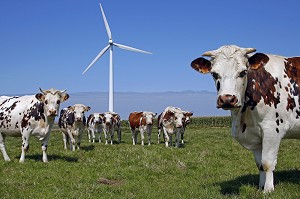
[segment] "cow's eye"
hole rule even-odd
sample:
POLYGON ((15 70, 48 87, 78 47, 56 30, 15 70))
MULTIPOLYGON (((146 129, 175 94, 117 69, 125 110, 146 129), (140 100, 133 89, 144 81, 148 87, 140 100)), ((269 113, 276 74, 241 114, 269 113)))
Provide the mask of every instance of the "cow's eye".
POLYGON ((60 100, 57 100, 57 104, 60 104, 60 100))
POLYGON ((211 73, 214 79, 219 79, 219 75, 220 74, 213 72, 211 73))
POLYGON ((247 70, 245 70, 239 73, 239 77, 243 78, 241 77, 243 77, 247 74, 247 70))
POLYGON ((45 104, 47 105, 48 104, 48 100, 45 100, 45 104))

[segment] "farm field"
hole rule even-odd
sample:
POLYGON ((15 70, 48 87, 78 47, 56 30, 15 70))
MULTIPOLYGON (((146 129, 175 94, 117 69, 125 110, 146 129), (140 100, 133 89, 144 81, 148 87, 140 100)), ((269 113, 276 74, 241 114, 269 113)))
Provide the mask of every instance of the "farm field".
POLYGON ((180 148, 173 147, 165 148, 164 143, 157 144, 157 128, 153 129, 151 146, 132 145, 131 134, 128 126, 124 124, 122 130, 122 144, 108 145, 101 143, 89 143, 86 136, 84 137, 81 150, 73 152, 64 150, 61 133, 55 129, 52 133, 48 147, 49 163, 43 163, 40 142, 33 136, 30 141, 30 148, 27 154, 24 164, 18 163, 21 151, 21 138, 15 138, 7 137, 6 143, 8 155, 12 158, 12 162, 5 162, 1 153, 0 164, 0 198, 165 198, 274 198, 300 198, 300 162, 299 158, 300 140, 283 140, 279 153, 278 162, 275 173, 275 191, 270 194, 263 194, 258 189, 258 172, 251 152, 240 146, 236 141, 231 138, 230 127, 203 127, 198 120, 194 120, 192 124, 188 126, 185 136, 186 143, 180 148))

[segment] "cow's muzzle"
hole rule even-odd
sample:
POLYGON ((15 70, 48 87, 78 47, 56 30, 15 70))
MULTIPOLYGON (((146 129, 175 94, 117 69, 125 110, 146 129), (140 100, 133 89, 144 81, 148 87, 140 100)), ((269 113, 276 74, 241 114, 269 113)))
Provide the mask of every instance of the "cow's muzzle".
POLYGON ((234 95, 224 94, 226 95, 221 95, 218 97, 217 104, 217 108, 221 108, 226 110, 229 109, 238 108, 242 107, 238 105, 238 100, 236 96, 234 95))
POLYGON ((48 111, 48 116, 55 116, 53 117, 57 116, 57 111, 54 109, 48 111))

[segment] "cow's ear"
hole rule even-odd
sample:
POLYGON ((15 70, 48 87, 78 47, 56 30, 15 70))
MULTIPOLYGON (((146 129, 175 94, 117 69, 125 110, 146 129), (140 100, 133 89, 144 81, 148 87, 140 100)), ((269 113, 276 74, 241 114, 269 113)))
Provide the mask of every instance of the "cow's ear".
POLYGON ((38 99, 40 101, 44 101, 45 97, 42 93, 38 93, 35 95, 36 99, 38 99))
POLYGON ((248 67, 251 69, 256 70, 261 67, 265 66, 269 60, 269 57, 266 55, 262 53, 257 53, 255 54, 248 59, 248 67))
POLYGON ((67 100, 68 98, 69 100, 69 94, 65 93, 62 93, 61 100, 62 102, 67 100))
POLYGON ((91 108, 92 107, 86 106, 85 109, 85 111, 89 111, 91 108))
POLYGON ((67 108, 69 109, 67 110, 74 111, 74 107, 72 106, 68 106, 67 108))
POLYGON ((155 117, 157 114, 158 113, 153 113, 153 117, 155 117))
POLYGON ((204 58, 201 57, 196 59, 191 62, 191 67, 197 71, 204 74, 209 73, 211 70, 211 62, 208 60, 204 58))

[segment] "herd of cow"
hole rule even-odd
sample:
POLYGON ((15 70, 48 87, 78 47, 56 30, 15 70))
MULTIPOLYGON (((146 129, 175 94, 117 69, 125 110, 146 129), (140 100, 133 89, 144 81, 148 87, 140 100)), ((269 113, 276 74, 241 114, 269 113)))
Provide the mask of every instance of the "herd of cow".
MULTIPOLYGON (((68 99, 69 95, 65 91, 60 91, 53 88, 49 90, 44 90, 40 89, 41 93, 35 95, 17 96, 12 97, 4 96, 0 96, 0 149, 5 160, 9 161, 10 159, 6 152, 4 140, 5 141, 6 136, 22 137, 22 150, 20 162, 24 162, 26 152, 29 148, 29 137, 33 135, 40 139, 42 143, 43 159, 44 163, 48 161, 46 152, 51 130, 56 116, 58 115, 60 104, 68 99)), ((86 121, 85 113, 91 109, 90 107, 82 104, 77 104, 61 110, 58 122, 58 125, 62 133, 63 137, 64 148, 67 149, 68 142, 71 150, 79 149, 82 138, 84 134, 84 130, 88 130, 88 137, 90 142, 95 142, 95 133, 99 135, 98 139, 101 143, 101 132, 103 132, 105 137, 105 144, 113 144, 114 138, 114 132, 117 131, 118 139, 119 144, 121 141, 121 119, 119 115, 113 112, 97 113, 90 114, 86 121)), ((158 142, 159 142, 161 131, 163 128, 165 144, 168 148, 170 142, 172 145, 172 134, 176 134, 176 147, 179 146, 180 135, 183 143, 183 135, 187 124, 190 124, 190 117, 194 114, 187 111, 183 111, 179 108, 173 107, 167 107, 158 117, 158 142)), ((157 113, 143 111, 145 112, 132 112, 129 116, 128 121, 132 135, 133 145, 137 144, 138 130, 141 134, 141 144, 144 145, 144 133, 148 134, 148 144, 150 146, 153 121, 157 113)))
MULTIPOLYGON (((280 143, 283 138, 300 139, 300 57, 286 57, 261 53, 254 53, 257 49, 251 48, 243 48, 233 45, 219 47, 219 49, 206 52, 201 56, 210 57, 209 61, 202 57, 195 59, 191 64, 192 68, 201 73, 210 73, 214 79, 217 91, 217 108, 231 111, 232 125, 232 136, 244 147, 252 151, 259 171, 259 188, 267 192, 274 191, 274 183, 273 172, 277 163, 277 157, 280 143)), ((24 162, 25 154, 29 146, 29 138, 31 134, 36 136, 42 141, 43 161, 47 161, 46 149, 54 119, 58 114, 60 103, 68 99, 69 95, 62 91, 50 89, 32 96, 12 97, 0 96, 0 148, 5 160, 10 160, 5 149, 4 140, 6 136, 22 136, 22 153, 19 162, 24 162)), ((85 125, 84 112, 91 108, 83 105, 75 105, 61 111, 59 125, 64 133, 65 147, 68 139, 73 151, 76 143, 79 148, 81 132, 85 125), (82 126, 75 127, 71 125, 80 121, 82 126)), ((189 121, 190 113, 174 107, 167 107, 158 117, 158 126, 159 134, 163 128, 166 147, 172 140, 171 135, 176 131, 176 146, 178 146, 180 137, 189 121)), ((113 134, 115 127, 118 132, 118 141, 121 142, 120 119, 117 113, 90 114, 87 123, 90 141, 94 141, 96 132, 104 132, 107 145, 109 134, 111 144, 113 140, 113 134)), ((138 143, 136 130, 140 130, 143 144, 144 144, 144 132, 151 133, 151 129, 156 113, 146 112, 135 112, 130 114, 129 121, 134 145, 138 143)), ((150 136, 148 136, 148 144, 150 144, 150 136)))

